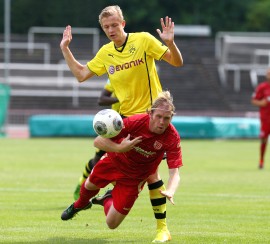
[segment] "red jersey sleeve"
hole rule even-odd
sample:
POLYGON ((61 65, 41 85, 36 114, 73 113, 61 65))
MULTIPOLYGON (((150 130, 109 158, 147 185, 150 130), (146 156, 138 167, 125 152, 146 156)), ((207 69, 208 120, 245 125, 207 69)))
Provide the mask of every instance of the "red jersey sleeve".
POLYGON ((171 142, 166 149, 167 159, 168 168, 170 169, 174 168, 178 168, 182 166, 183 166, 182 158, 181 141, 180 136, 177 131, 173 125, 170 125, 171 133, 169 133, 169 138, 165 139, 170 142, 171 142))

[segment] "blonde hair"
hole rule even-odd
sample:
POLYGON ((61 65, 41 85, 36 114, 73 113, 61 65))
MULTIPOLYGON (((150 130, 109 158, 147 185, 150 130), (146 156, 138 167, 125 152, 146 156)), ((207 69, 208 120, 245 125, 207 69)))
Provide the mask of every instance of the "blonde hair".
POLYGON ((157 98, 154 101, 150 109, 151 112, 156 109, 158 109, 161 105, 165 105, 166 103, 170 108, 169 112, 170 111, 171 111, 173 116, 175 113, 175 107, 173 103, 173 98, 170 92, 168 91, 163 91, 159 93, 157 98))
POLYGON ((124 19, 123 14, 121 8, 117 5, 111 5, 113 6, 108 6, 102 10, 99 16, 99 22, 102 27, 101 19, 102 20, 104 18, 115 15, 115 14, 119 16, 120 20, 123 21, 124 19))

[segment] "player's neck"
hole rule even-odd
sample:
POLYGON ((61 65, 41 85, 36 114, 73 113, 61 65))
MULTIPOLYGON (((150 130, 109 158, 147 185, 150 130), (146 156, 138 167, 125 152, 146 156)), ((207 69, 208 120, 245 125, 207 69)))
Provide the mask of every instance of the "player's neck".
POLYGON ((128 38, 128 34, 124 32, 124 33, 122 37, 119 41, 115 42, 114 43, 115 47, 118 48, 122 47, 126 42, 127 38, 128 38))

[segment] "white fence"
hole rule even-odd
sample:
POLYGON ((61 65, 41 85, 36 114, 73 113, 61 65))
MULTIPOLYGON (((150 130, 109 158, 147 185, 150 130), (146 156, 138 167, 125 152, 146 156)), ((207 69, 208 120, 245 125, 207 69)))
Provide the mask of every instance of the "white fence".
MULTIPOLYGON (((94 97, 98 98, 106 82, 106 78, 92 78, 91 80, 81 83, 78 82, 71 74, 69 69, 67 65, 63 63, 55 64, 13 63, 9 63, 9 70, 12 71, 13 70, 17 72, 22 71, 27 71, 29 75, 25 76, 19 75, 14 75, 10 77, 9 82, 10 86, 19 85, 25 88, 11 88, 11 96, 24 96, 65 97, 71 97, 73 106, 75 107, 79 106, 79 97, 94 97), (41 72, 45 74, 43 75, 35 76, 35 74, 31 74, 31 72, 41 72), (55 89, 47 89, 43 87, 55 87, 55 89), (50 76, 53 71, 55 74, 54 76, 50 76), (69 75, 65 76, 65 72, 68 72, 69 75), (64 89, 58 89, 60 88, 66 88, 64 89)), ((6 63, 0 63, 0 70, 4 70, 6 67, 6 63)), ((2 82, 0 78, 0 82, 4 83, 4 79, 2 82)))
MULTIPOLYGON (((44 52, 43 62, 47 64, 51 62, 50 61, 51 48, 49 43, 32 43, 32 50, 36 50, 37 49, 43 50, 44 52)), ((2 49, 6 48, 6 46, 7 44, 10 49, 28 49, 29 47, 29 43, 27 42, 9 42, 11 43, 0 42, 0 48, 2 49)))
POLYGON ((210 26, 206 25, 175 25, 174 28, 174 33, 175 35, 184 36, 190 36, 203 37, 201 36, 207 37, 211 35, 211 30, 210 26))
MULTIPOLYGON (((71 97, 73 102, 73 106, 79 106, 79 97, 99 97, 101 91, 106 82, 106 78, 101 79, 97 77, 96 79, 86 82, 80 84, 72 75, 65 61, 63 60, 56 64, 50 64, 51 54, 51 48, 49 43, 35 43, 35 36, 38 34, 62 34, 65 28, 66 27, 42 27, 34 26, 29 29, 28 34, 28 42, 24 43, 20 42, 4 43, 0 43, 0 48, 21 49, 26 49, 31 56, 33 50, 38 49, 44 50, 43 63, 0 63, 0 82, 4 83, 8 83, 12 86, 11 95, 18 96, 47 96, 71 97), (7 69, 9 76, 1 75, 7 69), (20 86, 20 88, 16 88, 15 84, 20 86), (61 86, 66 89, 60 90, 61 86), (50 89, 46 89, 43 87, 50 87, 50 89)), ((92 35, 93 39, 92 53, 94 53, 98 51, 100 43, 100 33, 98 28, 80 28, 72 27, 72 34, 92 35)), ((83 63, 87 62, 84 60, 78 60, 83 63)))
POLYGON ((251 84, 254 88, 258 83, 258 75, 265 74, 266 70, 269 66, 270 54, 270 33, 239 32, 220 32, 216 34, 215 45, 215 55, 219 62, 218 69, 220 79, 222 86, 226 87, 228 79, 228 72, 233 72, 234 90, 237 92, 239 92, 241 88, 241 72, 249 72, 251 84), (267 57, 263 59, 262 57, 267 57))
MULTIPOLYGON (((32 52, 34 44, 34 40, 35 34, 62 34, 65 28, 61 27, 44 27, 34 26, 30 28, 28 32, 28 48, 30 53, 32 52)), ((72 30, 72 34, 81 34, 85 35, 85 34, 94 36, 93 37, 93 41, 92 52, 95 53, 97 52, 99 48, 100 38, 100 33, 98 28, 81 28, 73 27, 72 30)))

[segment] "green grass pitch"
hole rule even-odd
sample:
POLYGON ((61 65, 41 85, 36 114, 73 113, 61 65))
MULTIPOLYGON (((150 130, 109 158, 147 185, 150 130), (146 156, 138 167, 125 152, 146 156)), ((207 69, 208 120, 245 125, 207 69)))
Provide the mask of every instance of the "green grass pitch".
MULTIPOLYGON (((100 206, 95 206, 89 210, 80 212, 73 220, 64 222, 60 218, 62 211, 73 202, 72 194, 76 184, 86 162, 94 152, 92 139, 81 138, 29 139, 13 139, 1 138, 0 143, 0 243, 128 243, 150 243, 154 237, 156 224, 149 200, 147 186, 142 192, 133 209, 117 230, 109 230, 106 225, 103 210, 100 206)), ((182 146, 184 166, 180 170, 181 184, 174 198, 176 205, 167 204, 167 220, 169 229, 172 235, 172 243, 238 243, 270 243, 269 221, 270 217, 270 151, 267 151, 265 169, 259 171, 257 167, 259 148, 259 140, 192 140, 182 139, 182 146)), ((159 170, 166 184, 168 173, 165 160, 159 170)))

